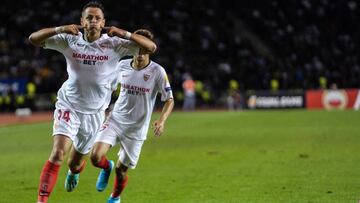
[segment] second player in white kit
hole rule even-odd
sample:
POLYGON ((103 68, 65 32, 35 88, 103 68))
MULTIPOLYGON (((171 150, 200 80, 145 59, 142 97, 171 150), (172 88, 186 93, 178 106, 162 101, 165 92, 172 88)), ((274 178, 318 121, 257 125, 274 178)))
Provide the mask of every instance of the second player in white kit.
MULTIPOLYGON (((149 54, 140 54, 132 59, 122 60, 119 64, 119 73, 118 78, 121 85, 121 91, 112 111, 100 131, 95 141, 94 149, 92 150, 91 157, 93 164, 98 167, 103 169, 98 178, 97 189, 102 192, 106 187, 113 163, 105 158, 106 153, 110 147, 118 143, 120 144, 119 159, 116 166, 116 175, 113 193, 107 202, 114 203, 120 202, 120 194, 127 182, 127 177, 126 173, 128 168, 135 168, 139 158, 141 149, 148 132, 151 117, 158 93, 161 93, 161 100, 165 103, 159 119, 154 122, 153 126, 155 135, 160 136, 164 129, 165 121, 170 114, 174 105, 172 92, 168 78, 164 68, 149 59, 149 54)), ((152 33, 147 30, 139 30, 134 33, 136 33, 153 39, 152 33)))
POLYGON ((119 153, 119 157, 122 163, 130 168, 135 168, 137 162, 139 157, 141 146, 146 138, 154 105, 157 97, 157 93, 160 92, 162 101, 166 101, 173 98, 171 88, 164 69, 158 64, 152 61, 151 60, 147 66, 140 70, 136 70, 131 66, 132 60, 128 59, 120 62, 119 64, 120 70, 119 81, 121 84, 121 91, 113 109, 109 117, 100 130, 95 142, 103 142, 113 146, 117 143, 121 143, 121 148, 119 153))

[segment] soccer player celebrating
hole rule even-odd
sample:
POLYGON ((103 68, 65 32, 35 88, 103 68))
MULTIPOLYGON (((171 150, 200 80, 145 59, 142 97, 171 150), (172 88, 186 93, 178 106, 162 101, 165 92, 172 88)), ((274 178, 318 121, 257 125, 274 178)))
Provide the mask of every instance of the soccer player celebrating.
MULTIPOLYGON (((174 105, 173 97, 170 85, 164 68, 158 64, 150 60, 149 55, 141 50, 139 55, 133 57, 133 59, 128 59, 120 61, 118 66, 120 70, 119 79, 121 86, 120 94, 116 102, 112 111, 100 130, 91 153, 91 160, 94 166, 101 168, 96 185, 97 191, 102 191, 106 188, 112 168, 113 162, 108 160, 105 156, 108 150, 117 143, 120 143, 121 148, 118 154, 119 158, 117 162, 115 171, 116 175, 113 191, 107 203, 120 203, 120 195, 127 183, 128 179, 127 172, 129 167, 134 169, 138 161, 140 153, 143 143, 146 138, 153 109, 156 99, 157 93, 161 92, 161 100, 165 102, 159 119, 153 122, 153 126, 155 136, 160 136, 164 130, 165 122, 172 110, 174 105)), ((134 32, 134 33, 145 36, 150 39, 153 39, 153 35, 149 30, 141 29, 134 32)))
POLYGON ((109 105, 112 91, 115 89, 117 80, 115 76, 117 71, 116 66, 119 60, 126 55, 137 55, 141 49, 147 53, 152 53, 156 50, 156 46, 153 41, 141 35, 131 33, 122 29, 114 27, 106 28, 108 34, 101 34, 102 29, 105 29, 104 9, 101 3, 95 2, 90 2, 83 7, 81 18, 81 25, 66 25, 53 28, 45 28, 31 34, 29 40, 33 45, 55 50, 63 54, 66 58, 68 77, 58 92, 56 107, 54 114, 53 139, 53 147, 49 158, 43 167, 40 178, 38 198, 38 203, 46 203, 56 183, 59 169, 66 154, 70 151, 68 162, 69 170, 66 178, 65 187, 67 191, 71 191, 77 186, 79 179, 79 174, 83 169, 85 165, 84 156, 89 153, 92 147, 97 133, 105 118, 105 110, 109 105), (78 31, 83 28, 84 34, 78 31))

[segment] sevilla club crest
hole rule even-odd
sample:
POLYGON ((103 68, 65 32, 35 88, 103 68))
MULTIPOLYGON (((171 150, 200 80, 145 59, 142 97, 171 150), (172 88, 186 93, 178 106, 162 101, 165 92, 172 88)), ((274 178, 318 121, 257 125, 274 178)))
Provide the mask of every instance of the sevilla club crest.
POLYGON ((149 79, 150 75, 148 74, 144 74, 143 77, 144 81, 147 81, 149 79))

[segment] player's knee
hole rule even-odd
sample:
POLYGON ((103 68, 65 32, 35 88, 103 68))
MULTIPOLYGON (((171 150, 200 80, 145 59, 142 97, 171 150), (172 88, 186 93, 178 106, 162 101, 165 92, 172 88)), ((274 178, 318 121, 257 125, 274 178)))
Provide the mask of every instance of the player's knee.
POLYGON ((60 149, 54 148, 51 153, 50 158, 51 161, 54 162, 59 162, 61 163, 64 159, 64 158, 66 155, 66 151, 62 149, 60 149))

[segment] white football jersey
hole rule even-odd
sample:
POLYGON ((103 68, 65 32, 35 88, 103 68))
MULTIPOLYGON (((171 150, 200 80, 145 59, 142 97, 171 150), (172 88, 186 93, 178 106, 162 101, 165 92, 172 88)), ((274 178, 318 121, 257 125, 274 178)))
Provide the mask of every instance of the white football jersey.
POLYGON ((171 98, 173 98, 171 87, 166 73, 163 67, 152 61, 150 61, 149 65, 141 70, 135 70, 131 65, 132 59, 121 60, 118 66, 120 71, 119 74, 119 83, 121 84, 121 88, 119 96, 114 106, 111 116, 121 128, 123 133, 131 139, 140 140, 145 140, 149 126, 153 109, 156 101, 157 93, 160 92, 162 101, 166 101, 171 98))
POLYGON ((44 48, 56 50, 62 53, 65 57, 67 65, 68 78, 63 84, 58 93, 58 99, 69 105, 68 107, 85 114, 93 114, 106 109, 110 103, 112 91, 116 89, 117 73, 117 64, 122 57, 130 55, 135 55, 139 52, 139 48, 134 42, 117 37, 110 37, 105 33, 97 40, 93 42, 88 42, 83 39, 83 35, 80 31, 78 35, 62 34, 56 35, 47 39, 44 48))

